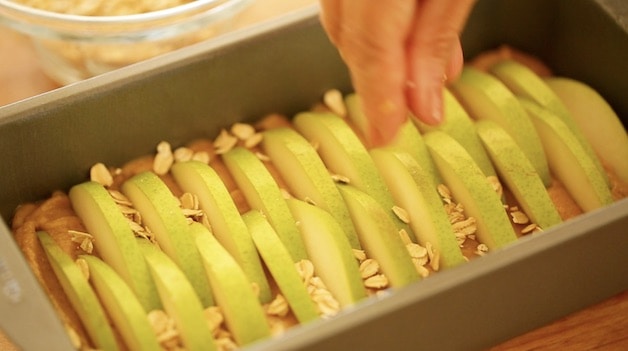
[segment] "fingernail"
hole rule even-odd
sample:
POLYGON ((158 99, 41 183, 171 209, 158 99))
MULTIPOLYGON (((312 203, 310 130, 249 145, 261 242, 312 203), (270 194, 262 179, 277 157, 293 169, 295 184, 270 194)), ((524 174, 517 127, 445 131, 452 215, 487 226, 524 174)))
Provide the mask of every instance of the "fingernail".
POLYGON ((372 147, 383 146, 391 142, 394 138, 396 134, 394 129, 390 128, 385 128, 388 126, 376 125, 371 125, 370 129, 369 138, 370 143, 372 147))
POLYGON ((431 110, 430 117, 432 121, 436 124, 440 124, 443 119, 443 101, 442 86, 439 88, 434 90, 431 100, 431 110))
POLYGON ((443 117, 442 86, 438 87, 432 88, 426 93, 420 101, 420 105, 418 107, 420 108, 419 113, 419 119, 428 124, 432 125, 436 125, 442 123, 443 117))

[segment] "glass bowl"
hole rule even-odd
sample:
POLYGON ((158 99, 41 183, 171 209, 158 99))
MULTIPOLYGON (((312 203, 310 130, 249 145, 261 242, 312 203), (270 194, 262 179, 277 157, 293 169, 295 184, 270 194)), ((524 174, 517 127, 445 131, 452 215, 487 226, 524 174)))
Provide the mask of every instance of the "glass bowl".
MULTIPOLYGON (((96 14, 93 9, 79 9, 78 4, 102 4, 110 7, 112 0, 89 1, 71 0, 40 0, 39 3, 60 6, 64 3, 69 5, 75 13, 64 13, 51 8, 42 9, 25 5, 14 0, 0 0, 0 23, 29 36, 33 43, 43 70, 51 78, 60 84, 65 85, 97 75, 205 40, 231 29, 233 25, 233 19, 246 8, 253 0, 181 0, 179 5, 141 13, 132 13, 135 9, 126 8, 123 14, 115 14, 110 10, 104 15, 96 14)), ((131 1, 117 0, 121 3, 133 5, 164 3, 164 1, 138 0, 131 1)))

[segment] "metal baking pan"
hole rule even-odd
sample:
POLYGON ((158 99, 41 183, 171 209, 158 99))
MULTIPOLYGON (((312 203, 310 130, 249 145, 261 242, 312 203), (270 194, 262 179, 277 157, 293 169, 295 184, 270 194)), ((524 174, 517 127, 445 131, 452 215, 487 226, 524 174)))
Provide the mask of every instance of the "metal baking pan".
MULTIPOLYGON (((55 189, 65 189, 87 178, 89 167, 98 161, 114 166, 138 156, 151 153, 158 142, 167 139, 174 147, 198 137, 215 136, 220 129, 237 121, 251 121, 271 111, 291 114, 308 108, 328 89, 352 90, 347 70, 318 23, 318 8, 312 7, 272 21, 135 65, 0 108, 0 215, 0 231, 6 231, 13 212, 20 203, 45 198, 55 189)), ((541 234, 527 237, 511 246, 451 270, 442 272, 377 300, 369 300, 341 313, 338 317, 289 330, 283 337, 251 345, 250 350, 322 350, 377 349, 482 350, 628 289, 628 201, 624 200, 604 209, 578 217, 541 234)), ((538 56, 558 74, 584 80, 601 92, 628 125, 628 3, 621 0, 479 0, 463 34, 463 44, 467 58, 505 43, 538 56)), ((0 312, 0 321, 15 318, 0 312)), ((37 314, 24 317, 37 324, 37 314)))

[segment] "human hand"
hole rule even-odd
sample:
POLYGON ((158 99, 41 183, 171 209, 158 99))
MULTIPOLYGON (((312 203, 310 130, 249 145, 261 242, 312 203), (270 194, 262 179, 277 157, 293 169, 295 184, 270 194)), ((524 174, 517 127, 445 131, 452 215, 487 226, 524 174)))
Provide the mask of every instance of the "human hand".
POLYGON ((409 111, 426 123, 434 125, 442 121, 442 90, 445 82, 456 78, 462 69, 463 58, 459 35, 475 0, 406 0, 384 1, 354 0, 321 0, 321 18, 323 26, 350 69, 354 87, 363 102, 364 111, 370 124, 367 136, 372 145, 383 145, 390 141, 407 118, 409 111))

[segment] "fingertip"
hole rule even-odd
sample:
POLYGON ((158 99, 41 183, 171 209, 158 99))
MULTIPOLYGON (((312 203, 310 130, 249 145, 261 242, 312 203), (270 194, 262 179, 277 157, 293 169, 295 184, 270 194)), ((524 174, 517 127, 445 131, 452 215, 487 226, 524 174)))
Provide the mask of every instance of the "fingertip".
POLYGON ((387 100, 386 103, 377 106, 367 114, 368 120, 367 143, 372 147, 384 146, 390 144, 396 136, 401 126, 405 121, 407 117, 407 111, 404 104, 398 103, 397 104, 387 100))
POLYGON ((463 51, 459 37, 454 44, 452 49, 452 53, 447 66, 446 71, 446 81, 449 82, 455 81, 458 78, 462 71, 464 63, 464 58, 463 51))
POLYGON ((443 94, 442 90, 444 89, 443 82, 445 79, 444 77, 430 82, 425 79, 408 93, 408 100, 410 109, 416 118, 429 125, 439 125, 443 120, 443 94))

